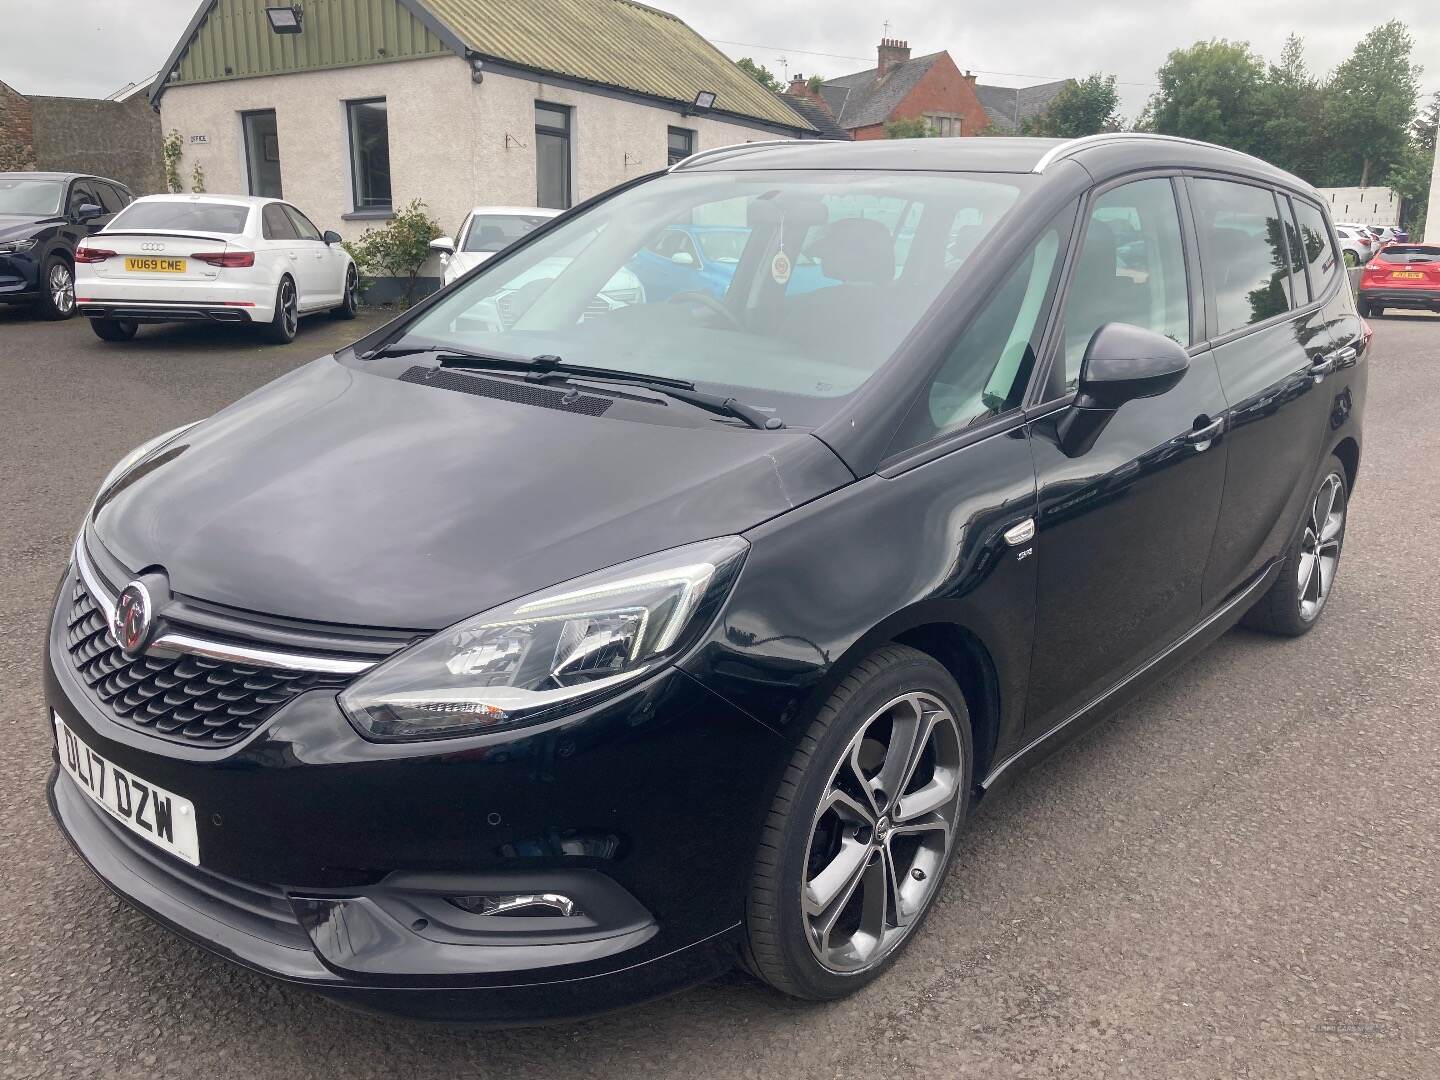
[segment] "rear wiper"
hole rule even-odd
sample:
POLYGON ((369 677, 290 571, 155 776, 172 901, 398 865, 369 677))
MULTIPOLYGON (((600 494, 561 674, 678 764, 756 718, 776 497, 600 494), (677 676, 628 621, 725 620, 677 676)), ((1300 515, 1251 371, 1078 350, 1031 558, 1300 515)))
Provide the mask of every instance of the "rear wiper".
POLYGON ((503 358, 445 352, 438 356, 439 367, 464 369, 499 367, 525 371, 526 381, 543 382, 552 377, 570 377, 650 389, 710 412, 739 419, 749 427, 760 430, 775 430, 785 427, 780 417, 770 416, 731 397, 722 397, 695 390, 693 383, 683 380, 616 369, 569 364, 552 355, 540 355, 528 361, 516 361, 503 358))

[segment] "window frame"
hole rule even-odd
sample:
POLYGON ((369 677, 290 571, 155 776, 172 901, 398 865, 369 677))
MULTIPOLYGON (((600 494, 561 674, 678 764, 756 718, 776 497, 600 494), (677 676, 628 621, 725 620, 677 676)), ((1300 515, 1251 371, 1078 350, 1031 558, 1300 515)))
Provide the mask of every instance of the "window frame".
POLYGON ((366 204, 361 200, 359 163, 357 155, 355 113, 355 106, 383 104, 385 108, 386 130, 385 148, 388 174, 390 158, 388 100, 385 95, 362 98, 346 99, 344 103, 349 154, 349 169, 351 181, 352 213, 361 214, 393 214, 394 203, 393 174, 391 178, 390 200, 385 203, 366 204))
MULTIPOLYGON (((279 177, 279 192, 272 194, 255 191, 254 179, 256 175, 253 153, 257 148, 253 146, 250 136, 250 117, 268 115, 274 118, 276 124, 277 154, 278 152, 278 116, 276 108, 243 110, 239 113, 242 137, 241 141, 245 156, 246 193, 252 197, 275 198, 283 198, 283 162, 278 159, 275 163, 279 177)), ((257 149, 263 153, 263 145, 257 149)))
POLYGON ((536 137, 536 198, 537 208, 568 210, 573 208, 575 191, 574 180, 574 106, 536 99, 533 103, 533 130, 536 137), (563 138, 565 147, 564 196, 562 200, 564 205, 558 208, 545 206, 540 200, 540 178, 539 135, 547 135, 563 138), (540 118, 542 109, 565 114, 563 127, 542 124, 540 118))
POLYGON ((670 124, 667 128, 667 167, 672 166, 680 161, 684 160, 695 153, 698 133, 696 129, 684 128, 670 124), (679 157, 674 157, 674 152, 669 143, 670 139, 677 135, 682 135, 686 138, 687 151, 679 157))
POLYGON ((1079 260, 1084 232, 1098 199, 1118 188, 1144 180, 1169 179, 1176 204, 1186 276, 1191 341, 1186 347, 1187 354, 1193 357, 1209 348, 1204 335, 1211 324, 1205 305, 1198 239, 1188 193, 1184 185, 1185 171, 1178 168, 1157 168, 1123 174, 1092 186, 1083 195, 1075 224, 1072 228, 1067 256, 1036 365, 1025 407, 1027 419, 1050 412, 1076 397, 1076 391, 1065 389, 1064 336, 1060 332, 1079 260))
MULTIPOLYGON (((1263 321, 1220 333, 1215 332, 1219 323, 1209 279, 1202 261, 1201 274, 1204 293, 1206 335, 1200 343, 1207 347, 1217 348, 1250 334, 1306 316, 1332 301, 1346 275, 1340 273, 1323 295, 1263 321)), ((1281 185, 1246 175, 1208 169, 1184 169, 1183 175, 1187 206, 1191 203, 1190 181, 1201 179, 1222 181, 1267 190, 1276 201, 1278 210, 1280 198, 1300 199, 1321 211, 1322 219, 1326 221, 1333 249, 1338 253, 1340 247, 1335 237, 1335 224, 1321 204, 1299 192, 1281 185)), ((1198 220, 1190 204, 1191 221, 1198 247, 1198 220)), ((1287 246, 1287 266, 1291 266, 1287 246)), ((1295 296, 1293 284, 1291 294, 1295 296)))

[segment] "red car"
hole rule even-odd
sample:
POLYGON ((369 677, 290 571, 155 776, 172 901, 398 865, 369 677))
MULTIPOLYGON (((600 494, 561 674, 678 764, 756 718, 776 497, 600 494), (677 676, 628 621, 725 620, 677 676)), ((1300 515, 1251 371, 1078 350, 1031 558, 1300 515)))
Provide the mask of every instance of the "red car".
POLYGON ((1358 297, 1360 311, 1363 316, 1380 316, 1388 307, 1440 311, 1440 244, 1407 244, 1393 243, 1381 250, 1366 264, 1360 284, 1358 297))

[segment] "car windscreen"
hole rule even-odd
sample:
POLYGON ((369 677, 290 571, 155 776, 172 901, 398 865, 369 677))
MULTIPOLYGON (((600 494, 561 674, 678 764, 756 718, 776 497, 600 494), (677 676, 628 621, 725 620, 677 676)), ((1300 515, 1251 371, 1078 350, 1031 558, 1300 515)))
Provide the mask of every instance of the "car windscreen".
POLYGON ((549 217, 536 215, 487 214, 473 216, 461 244, 461 250, 472 252, 498 252, 547 221, 549 217))
POLYGON ((1435 262, 1440 261, 1440 245, 1414 245, 1392 244, 1377 255, 1380 260, 1388 262, 1435 262))
POLYGON ((137 201, 113 219, 107 230, 111 232, 138 229, 151 229, 168 231, 231 234, 243 233, 251 210, 250 206, 228 203, 166 200, 153 202, 137 201))
POLYGON ((1006 174, 799 170, 768 172, 676 172, 620 193, 507 256, 502 256, 417 319, 393 345, 449 347, 490 354, 560 356, 564 362, 678 379, 777 411, 793 424, 820 423, 889 359, 986 234, 993 230, 1035 178, 1006 174), (708 268, 667 258, 653 250, 661 233, 676 226, 700 238, 725 231, 731 262, 708 268))
POLYGON ((63 186, 60 181, 0 176, 0 214, 35 215, 53 215, 59 212, 63 186))

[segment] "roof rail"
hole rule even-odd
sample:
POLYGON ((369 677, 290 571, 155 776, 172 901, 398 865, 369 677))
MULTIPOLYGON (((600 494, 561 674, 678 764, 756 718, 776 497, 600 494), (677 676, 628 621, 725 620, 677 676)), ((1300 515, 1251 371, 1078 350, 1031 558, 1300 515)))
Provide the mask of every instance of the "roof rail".
POLYGON ((766 148, 776 146, 788 146, 810 142, 825 142, 820 139, 779 139, 730 144, 696 152, 671 166, 667 171, 672 172, 686 168, 699 162, 733 152, 746 150, 752 148, 766 148))
POLYGON ((1194 139, 1142 132, 1113 132, 1098 134, 1072 139, 1053 147, 1042 156, 1032 169, 1032 173, 1039 174, 1056 161, 1069 157, 1079 150, 1113 141, 1135 139, 1153 140, 1191 145, 1220 150, 1244 156, 1250 156, 1232 148, 1194 139))

